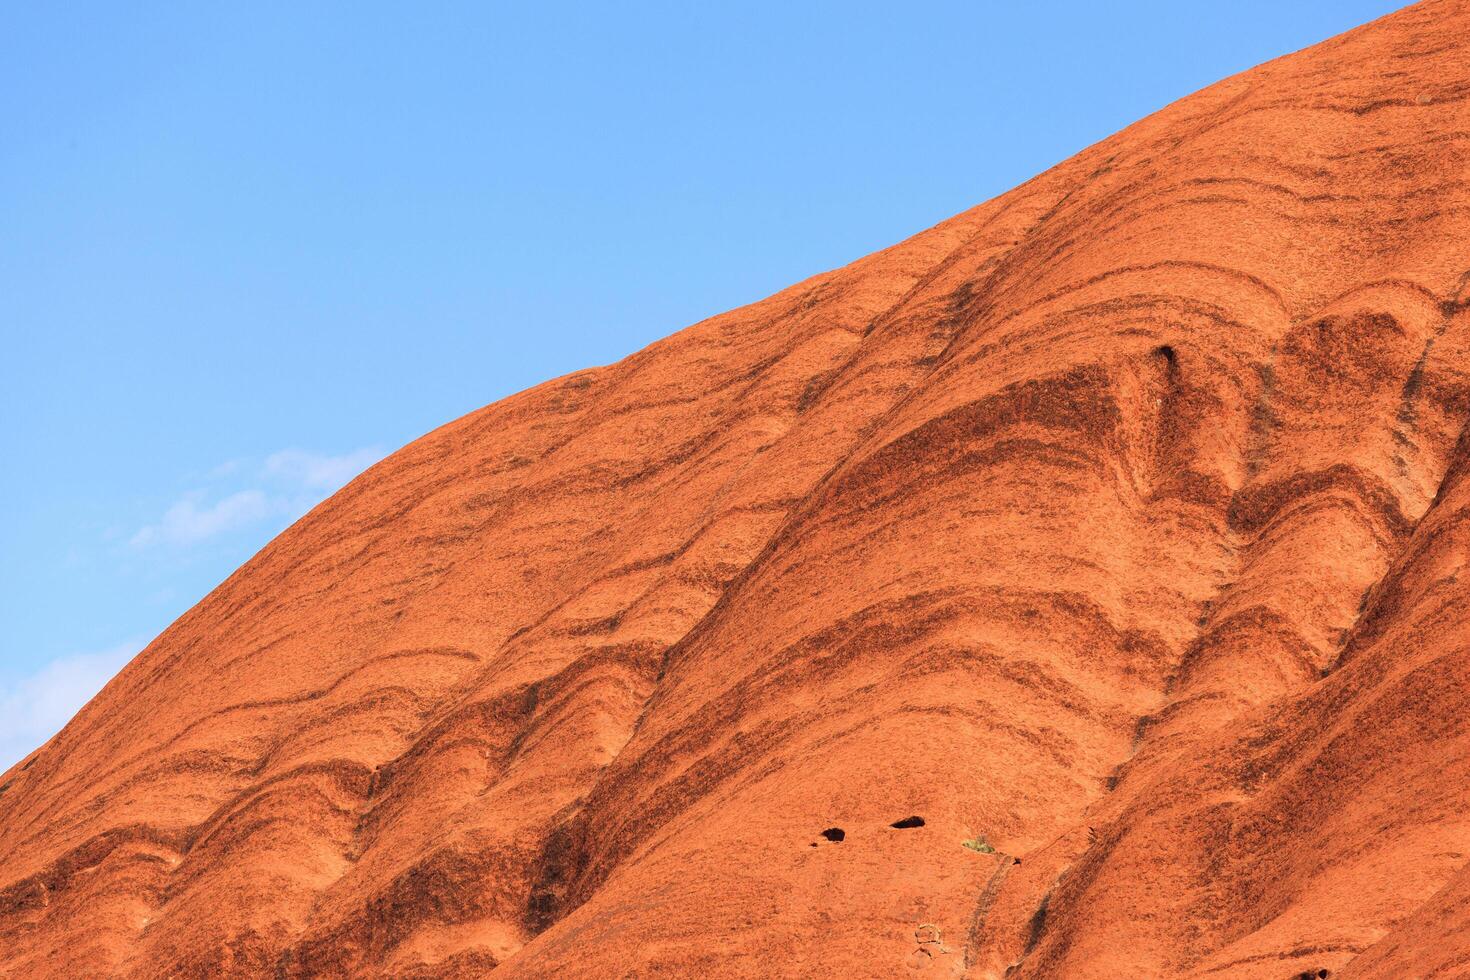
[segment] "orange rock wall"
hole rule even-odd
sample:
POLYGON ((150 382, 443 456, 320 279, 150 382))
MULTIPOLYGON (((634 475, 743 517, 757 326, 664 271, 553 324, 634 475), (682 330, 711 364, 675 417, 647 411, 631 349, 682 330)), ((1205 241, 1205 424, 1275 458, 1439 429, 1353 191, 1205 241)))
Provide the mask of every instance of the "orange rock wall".
POLYGON ((57 737, 0 780, 0 973, 16 976, 868 976, 1276 978, 1470 976, 1470 168, 1470 2, 1432 0, 1184 99, 1014 190, 883 252, 683 331, 619 363, 552 381, 444 426, 374 467, 282 535, 155 641, 57 737))

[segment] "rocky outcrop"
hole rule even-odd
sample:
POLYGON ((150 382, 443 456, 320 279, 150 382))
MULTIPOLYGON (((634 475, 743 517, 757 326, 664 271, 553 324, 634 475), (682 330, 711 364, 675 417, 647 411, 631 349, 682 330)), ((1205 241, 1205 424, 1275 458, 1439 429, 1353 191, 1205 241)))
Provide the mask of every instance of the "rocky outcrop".
POLYGON ((550 382, 444 426, 374 467, 282 535, 149 646, 60 735, 0 779, 0 972, 16 976, 613 976, 1332 977, 1456 976, 1470 959, 1466 894, 1470 839, 1470 3, 1432 0, 1184 99, 1014 190, 883 252, 683 331, 619 363, 550 382))

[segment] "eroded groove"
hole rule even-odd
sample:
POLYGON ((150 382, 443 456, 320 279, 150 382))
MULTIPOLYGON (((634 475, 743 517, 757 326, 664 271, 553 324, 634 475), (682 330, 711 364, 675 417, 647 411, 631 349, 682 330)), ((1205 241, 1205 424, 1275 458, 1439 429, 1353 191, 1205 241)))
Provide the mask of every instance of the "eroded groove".
POLYGON ((1000 892, 1006 876, 1015 862, 1015 858, 1001 852, 996 852, 997 866, 976 901, 975 907, 971 917, 963 963, 965 970, 970 969, 972 953, 983 940, 983 932, 986 917, 1000 892))

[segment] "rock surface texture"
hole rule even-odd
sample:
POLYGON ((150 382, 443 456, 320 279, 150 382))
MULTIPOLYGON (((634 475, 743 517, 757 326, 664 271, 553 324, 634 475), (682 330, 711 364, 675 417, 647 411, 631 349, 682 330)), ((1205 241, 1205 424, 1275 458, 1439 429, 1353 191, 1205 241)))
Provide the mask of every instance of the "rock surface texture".
POLYGON ((56 738, 0 778, 0 975, 19 977, 723 977, 1470 977, 1470 1, 1431 0, 1188 97, 1004 195, 884 251, 683 331, 619 363, 553 381, 448 424, 380 463, 288 530, 149 646, 56 738))

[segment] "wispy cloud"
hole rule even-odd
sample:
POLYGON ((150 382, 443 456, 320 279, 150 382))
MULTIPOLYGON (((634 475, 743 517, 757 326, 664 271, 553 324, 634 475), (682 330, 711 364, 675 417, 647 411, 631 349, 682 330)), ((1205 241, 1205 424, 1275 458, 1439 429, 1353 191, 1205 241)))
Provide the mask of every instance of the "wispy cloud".
POLYGON ((324 454, 293 448, 271 454, 257 465, 237 458, 221 465, 210 472, 210 480, 254 484, 211 500, 212 494, 202 490, 191 490, 170 506, 158 521, 138 529, 129 540, 137 549, 160 544, 188 546, 274 518, 286 518, 299 516, 385 454, 375 445, 339 455, 324 454))
POLYGON ((264 518, 272 514, 272 504, 261 490, 251 489, 231 494, 212 504, 203 504, 203 492, 192 491, 170 507, 158 523, 143 527, 132 536, 131 543, 135 546, 144 546, 160 541, 178 545, 192 544, 264 518))
POLYGON ((0 683, 0 773, 5 770, 60 730, 143 646, 141 642, 129 641, 101 651, 76 654, 52 660, 35 673, 8 684, 0 683))
POLYGON ((325 455, 298 449, 287 449, 273 454, 265 459, 264 470, 266 475, 296 481, 306 488, 330 491, 341 487, 353 477, 383 457, 383 451, 377 447, 367 447, 342 455, 325 455))

